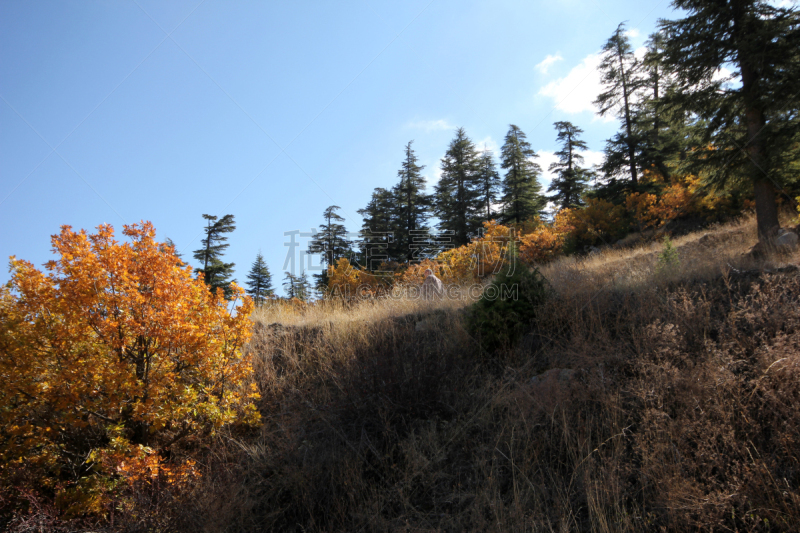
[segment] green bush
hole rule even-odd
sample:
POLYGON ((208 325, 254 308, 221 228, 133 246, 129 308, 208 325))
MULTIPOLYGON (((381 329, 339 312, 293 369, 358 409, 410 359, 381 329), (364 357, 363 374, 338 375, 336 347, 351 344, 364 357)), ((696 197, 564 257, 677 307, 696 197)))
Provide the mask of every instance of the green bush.
POLYGON ((668 235, 663 238, 663 247, 658 257, 657 271, 662 272, 666 271, 668 272, 673 271, 678 269, 680 265, 680 261, 678 252, 668 235))
POLYGON ((467 329, 480 343, 483 348, 489 351, 511 347, 530 327, 536 317, 537 311, 550 295, 551 290, 546 280, 537 268, 531 269, 517 260, 516 265, 504 268, 484 291, 483 295, 470 309, 467 316, 467 329))

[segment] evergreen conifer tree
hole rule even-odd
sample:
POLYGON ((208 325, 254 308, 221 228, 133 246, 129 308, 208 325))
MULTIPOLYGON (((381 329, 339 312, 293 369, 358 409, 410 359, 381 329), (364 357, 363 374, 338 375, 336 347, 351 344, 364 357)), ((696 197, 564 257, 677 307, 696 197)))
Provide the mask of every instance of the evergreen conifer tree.
POLYGON ((312 292, 311 285, 309 281, 308 276, 304 270, 297 278, 297 286, 296 284, 297 297, 301 300, 305 301, 309 300, 312 296, 312 292))
POLYGON ((616 177, 628 173, 633 187, 638 187, 638 169, 637 154, 639 141, 635 124, 634 103, 642 83, 639 67, 628 38, 624 30, 625 24, 621 23, 603 47, 603 57, 599 68, 602 74, 602 82, 605 89, 595 101, 601 116, 614 111, 622 122, 622 130, 606 143, 606 160, 602 168, 607 177, 616 177))
POLYGON ((685 18, 672 21, 660 20, 660 27, 665 32, 664 63, 670 67, 676 78, 676 88, 670 103, 698 115, 703 134, 701 148, 713 145, 713 149, 697 149, 687 155, 694 168, 704 170, 711 184, 721 187, 733 179, 743 175, 752 185, 755 198, 758 233, 761 242, 768 241, 774 228, 779 225, 775 190, 786 185, 786 179, 798 179, 784 170, 798 160, 798 110, 800 103, 797 81, 800 77, 800 14, 796 8, 780 8, 765 0, 673 0, 672 6, 685 12, 685 18), (727 65, 736 69, 729 79, 719 77, 720 68, 727 65), (728 83, 734 80, 741 82, 739 86, 728 83))
POLYGON ((357 211, 363 218, 362 228, 360 232, 361 242, 360 241, 361 252, 364 257, 366 269, 375 270, 383 263, 397 259, 397 247, 394 239, 395 227, 395 221, 393 216, 395 205, 394 193, 383 188, 376 188, 373 192, 370 201, 366 207, 357 211))
MULTIPOLYGON (((632 107, 634 136, 637 141, 637 164, 640 171, 649 170, 655 171, 667 182, 674 171, 673 169, 690 148, 695 135, 687 122, 687 112, 676 106, 665 105, 674 91, 674 77, 669 74, 663 60, 663 53, 667 38, 662 30, 649 35, 643 60, 639 64, 639 90, 636 101, 632 107)), ((620 165, 625 166, 624 159, 620 165)))
POLYGON ((486 147, 480 155, 479 166, 479 173, 481 202, 485 208, 485 220, 488 221, 492 219, 492 204, 496 202, 499 193, 501 188, 501 181, 500 176, 497 170, 493 152, 486 147))
POLYGON ((412 260, 414 251, 414 236, 429 229, 425 224, 430 216, 431 200, 424 192, 426 181, 420 171, 425 167, 417 164, 418 159, 411 146, 414 141, 410 141, 405 148, 405 158, 398 173, 400 181, 394 188, 392 192, 396 203, 395 213, 396 227, 394 238, 399 257, 408 261, 412 260))
POLYGON ((526 139, 526 135, 514 124, 509 127, 502 150, 502 160, 501 167, 507 171, 502 184, 502 222, 506 223, 510 222, 519 223, 539 215, 546 206, 546 200, 541 194, 541 186, 538 181, 541 170, 540 165, 530 160, 538 157, 526 139))
POLYGON ((442 175, 435 188, 434 201, 434 213, 439 219, 438 229, 453 232, 453 245, 460 246, 469 243, 472 235, 476 234, 481 227, 482 211, 483 206, 481 201, 480 190, 479 157, 474 145, 463 128, 459 128, 454 139, 450 143, 449 147, 441 161, 442 175))
POLYGON ((221 260, 222 255, 228 247, 226 234, 235 230, 234 217, 231 213, 219 219, 215 216, 203 214, 203 218, 208 222, 204 230, 206 237, 201 240, 202 248, 195 251, 192 256, 203 264, 202 268, 196 268, 195 273, 203 273, 205 283, 213 293, 218 288, 222 288, 227 299, 232 295, 230 284, 236 280, 229 279, 233 271, 234 263, 226 263, 221 260))
POLYGON ((283 286, 289 300, 290 299, 296 298, 304 301, 310 298, 310 284, 305 271, 299 275, 294 275, 287 271, 285 274, 283 286))
POLYGON ((554 154, 560 159, 549 166, 549 172, 557 172, 547 192, 556 192, 549 199, 555 202, 561 208, 577 207, 581 202, 581 198, 587 187, 587 183, 592 175, 590 171, 579 166, 585 160, 577 151, 582 150, 588 150, 587 144, 578 137, 584 131, 567 121, 561 121, 554 123, 557 132, 557 140, 562 144, 562 148, 554 154))
POLYGON ((346 220, 335 212, 341 207, 335 205, 327 207, 323 213, 325 222, 318 233, 313 235, 307 251, 311 254, 321 254, 323 270, 320 274, 315 275, 317 289, 324 292, 327 288, 328 277, 327 267, 335 264, 338 259, 346 255, 350 248, 351 242, 347 240, 347 232, 345 226, 340 223, 346 220))
POLYGON ((662 116, 665 112, 661 99, 664 94, 665 85, 669 78, 663 74, 664 68, 661 61, 664 44, 664 32, 655 32, 649 36, 646 46, 647 50, 641 64, 642 78, 642 96, 636 110, 637 115, 636 125, 640 132, 639 136, 640 144, 639 164, 642 169, 655 169, 665 178, 669 178, 669 171, 666 164, 669 153, 667 140, 670 130, 667 126, 667 122, 662 116))
POLYGON ((260 250, 247 276, 246 291, 253 299, 256 306, 262 306, 268 298, 273 295, 274 291, 272 287, 271 274, 260 250))

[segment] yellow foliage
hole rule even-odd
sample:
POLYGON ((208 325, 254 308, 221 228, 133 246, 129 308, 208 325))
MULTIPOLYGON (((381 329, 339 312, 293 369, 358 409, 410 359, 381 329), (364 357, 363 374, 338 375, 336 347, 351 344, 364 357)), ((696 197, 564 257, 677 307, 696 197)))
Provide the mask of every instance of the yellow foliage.
POLYGON ((130 242, 118 243, 110 225, 99 225, 97 233, 75 232, 67 225, 51 240, 58 259, 47 263, 47 275, 28 262, 11 257, 12 281, 0 291, 0 463, 0 480, 21 465, 38 473, 38 485, 47 486, 66 471, 82 472, 61 488, 60 501, 85 503, 84 512, 96 512, 97 498, 66 494, 90 485, 86 478, 107 479, 118 476, 123 465, 135 465, 140 445, 160 452, 181 442, 234 423, 255 423, 259 418, 253 402, 258 396, 253 386, 245 386, 252 373, 250 358, 240 350, 251 334, 252 300, 237 286, 232 290, 241 303, 234 313, 220 290, 212 294, 201 280, 192 279, 192 267, 183 267, 171 248, 155 241, 155 229, 148 221, 123 227, 130 242))
POLYGON ((508 244, 513 238, 513 230, 492 220, 483 223, 483 234, 468 244, 442 252, 434 259, 426 259, 418 263, 412 264, 403 272, 397 275, 397 282, 402 285, 418 285, 423 282, 425 270, 430 269, 441 280, 447 285, 465 285, 473 283, 498 271, 507 260, 508 250, 508 244))
POLYGON ((643 231, 646 228, 657 225, 659 222, 658 214, 656 208, 657 198, 654 194, 646 193, 640 193, 636 192, 628 195, 626 198, 625 206, 637 223, 639 231, 643 231))
POLYGON ((585 207, 573 209, 563 209, 561 224, 572 228, 571 233, 576 239, 594 244, 608 236, 615 234, 620 230, 625 209, 621 206, 617 206, 610 202, 603 199, 589 198, 585 207))
POLYGON ((640 231, 649 228, 660 227, 681 216, 700 214, 708 219, 712 219, 725 214, 731 214, 732 204, 730 196, 716 194, 712 192, 708 193, 701 193, 701 179, 693 175, 688 175, 683 177, 675 178, 673 183, 665 188, 660 196, 643 193, 632 193, 626 197, 626 208, 637 223, 640 231))
POLYGON ((665 177, 660 171, 655 168, 648 168, 642 170, 640 178, 640 183, 661 183, 665 181, 665 177))
POLYGON ((402 285, 419 285, 423 283, 425 277, 424 273, 428 268, 432 271, 434 275, 441 279, 445 277, 442 267, 437 261, 430 259, 425 259, 418 263, 410 264, 405 271, 396 275, 398 283, 402 285))
POLYGON ((519 256, 521 260, 527 264, 532 265, 541 264, 556 258, 561 254, 564 243, 565 233, 559 233, 555 228, 543 226, 533 232, 521 237, 521 241, 519 249, 519 256))
POLYGON ((513 230, 492 220, 483 223, 484 229, 482 236, 475 239, 469 244, 440 253, 435 260, 439 263, 440 279, 447 284, 457 284, 462 285, 475 282, 491 274, 499 272, 508 259, 509 243, 514 237, 513 230))
POLYGON ((568 234, 576 230, 572 223, 572 216, 569 209, 562 209, 555 215, 552 227, 555 232, 559 234, 568 234))
POLYGON ((478 247, 473 241, 472 243, 448 250, 441 253, 437 256, 436 260, 439 264, 440 274, 437 274, 445 284, 465 284, 472 283, 481 277, 478 274, 479 264, 478 251, 478 247))
POLYGON ((692 199, 692 195, 686 186, 680 183, 674 183, 665 189, 659 199, 656 212, 661 225, 663 225, 679 216, 690 214, 693 210, 692 199))
POLYGON ((389 288, 381 277, 351 265, 347 258, 340 258, 336 264, 328 267, 328 287, 330 296, 347 300, 360 299, 381 295, 389 288))
POLYGON ((798 219, 796 219, 796 223, 800 224, 800 196, 799 196, 797 197, 796 198, 796 202, 798 214, 798 219))

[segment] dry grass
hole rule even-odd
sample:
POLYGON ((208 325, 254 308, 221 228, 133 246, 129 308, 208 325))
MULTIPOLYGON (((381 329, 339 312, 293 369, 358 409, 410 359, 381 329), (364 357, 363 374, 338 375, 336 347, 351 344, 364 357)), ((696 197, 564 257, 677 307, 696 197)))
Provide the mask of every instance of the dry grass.
MULTIPOLYGON (((631 248, 603 247, 600 252, 586 256, 569 256, 544 266, 542 272, 560 292, 571 292, 576 291, 589 292, 599 289, 617 289, 625 291, 638 291, 664 281, 665 276, 658 272, 658 256, 663 248, 662 241, 656 240, 631 248)), ((714 278, 733 267, 739 269, 763 266, 744 256, 757 241, 754 218, 748 217, 737 221, 714 227, 708 230, 677 237, 672 242, 679 252, 680 266, 667 276, 668 281, 685 281, 714 278)), ((790 257, 781 259, 792 261, 790 257)))
POLYGON ((764 263, 742 256, 756 241, 752 219, 675 239, 681 263, 670 269, 657 269, 660 243, 552 263, 543 269, 556 294, 541 310, 530 331, 514 350, 487 355, 463 328, 464 301, 428 303, 406 299, 367 301, 351 307, 331 302, 306 308, 275 307, 258 312, 251 349, 257 358, 255 378, 261 390, 264 425, 258 432, 222 435, 204 462, 204 474, 191 494, 172 510, 171 530, 202 531, 581 531, 604 532, 665 531, 800 531, 800 323, 800 277, 796 271, 765 275, 754 270, 797 264, 800 254, 776 256, 764 263))
POLYGON ((360 301, 354 304, 346 303, 340 300, 324 300, 311 305, 287 305, 280 302, 257 309, 253 316, 254 321, 266 324, 278 323, 287 326, 303 327, 330 324, 336 327, 380 321, 412 314, 425 313, 433 310, 454 311, 467 306, 474 301, 469 295, 468 287, 459 291, 465 298, 426 301, 420 298, 408 297, 405 291, 398 290, 394 295, 360 301))

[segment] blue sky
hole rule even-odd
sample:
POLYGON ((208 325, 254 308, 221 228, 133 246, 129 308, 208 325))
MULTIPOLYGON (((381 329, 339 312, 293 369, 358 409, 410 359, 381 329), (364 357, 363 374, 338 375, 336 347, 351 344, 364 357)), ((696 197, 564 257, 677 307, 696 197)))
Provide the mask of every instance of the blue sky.
MULTIPOLYGON (((258 251, 262 250, 279 289, 288 247, 284 231, 316 229, 326 206, 339 205, 349 231, 360 230, 361 220, 356 211, 366 205, 374 188, 395 185, 405 143, 412 139, 430 186, 438 179, 439 163, 456 128, 461 126, 480 147, 498 148, 511 122, 524 130, 545 169, 556 146, 553 122, 567 119, 585 130, 589 163, 599 162, 604 140, 612 135, 618 124, 595 116, 591 103, 599 91, 596 69, 598 51, 620 22, 627 21, 633 46, 640 47, 660 17, 675 18, 667 0, 604 1, 596 0, 500 1, 313 2, 131 1, 12 1, 0 3, 0 254, 26 259, 39 266, 51 258, 50 237, 64 224, 89 230, 108 222, 120 233, 123 224, 151 220, 162 238, 170 237, 188 259, 199 246, 204 214, 235 214, 237 230, 230 235, 226 260, 236 262, 236 278, 242 283, 258 251)), ((3 268, 0 282, 10 279, 3 268)))

